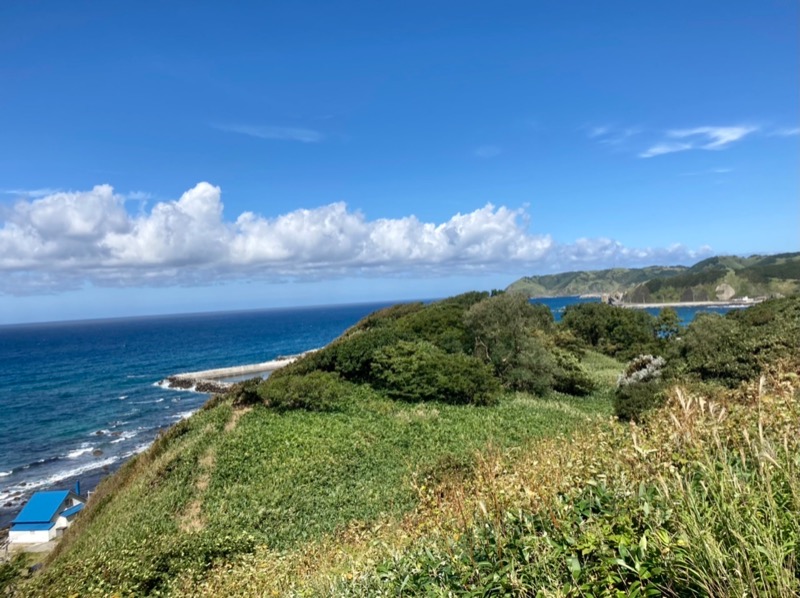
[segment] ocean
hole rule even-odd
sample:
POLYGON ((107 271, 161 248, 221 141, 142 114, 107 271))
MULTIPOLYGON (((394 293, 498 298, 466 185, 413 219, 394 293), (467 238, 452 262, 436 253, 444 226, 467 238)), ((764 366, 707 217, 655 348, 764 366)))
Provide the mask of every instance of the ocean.
MULTIPOLYGON (((160 431, 197 411, 208 398, 205 394, 161 388, 157 383, 171 374, 253 363, 258 363, 324 346, 366 315, 390 303, 372 303, 354 305, 149 317, 4 326, 0 326, 0 412, 3 416, 0 437, 0 528, 5 527, 34 490, 71 488, 79 480, 84 492, 132 456, 146 449, 160 431)), ((547 304, 559 320, 565 306, 590 299, 570 298, 533 300, 547 304)), ((696 310, 680 314, 685 322, 692 318, 696 310)))

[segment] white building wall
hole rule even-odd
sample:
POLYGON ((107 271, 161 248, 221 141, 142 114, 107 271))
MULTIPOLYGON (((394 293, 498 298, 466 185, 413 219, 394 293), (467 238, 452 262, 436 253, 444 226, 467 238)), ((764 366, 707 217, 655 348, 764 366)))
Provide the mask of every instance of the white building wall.
POLYGON ((9 530, 9 542, 12 544, 33 544, 46 542, 55 537, 55 526, 49 530, 25 531, 19 531, 9 530))

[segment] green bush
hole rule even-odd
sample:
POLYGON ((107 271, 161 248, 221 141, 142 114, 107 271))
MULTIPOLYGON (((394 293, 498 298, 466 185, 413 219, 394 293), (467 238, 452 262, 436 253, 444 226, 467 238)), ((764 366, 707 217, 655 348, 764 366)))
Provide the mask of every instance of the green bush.
POLYGON ((621 421, 640 421, 644 413, 664 404, 665 400, 663 385, 659 382, 646 382, 620 387, 616 390, 614 398, 614 413, 621 421))
POLYGON ((488 367, 471 357, 461 354, 450 354, 426 341, 409 342, 401 341, 394 345, 383 349, 376 354, 373 366, 376 381, 391 398, 409 401, 427 401, 436 400, 449 403, 485 405, 494 402, 499 388, 499 384, 488 367))
POLYGON ((665 403, 663 376, 663 370, 666 363, 662 357, 658 357, 649 355, 640 355, 630 361, 618 379, 614 400, 614 411, 619 419, 627 421, 639 421, 645 412, 660 406, 665 403))
POLYGON ((579 338, 604 353, 613 357, 627 359, 637 354, 647 351, 653 343, 656 335, 655 318, 646 312, 636 309, 630 309, 598 303, 585 303, 567 306, 560 324, 579 338))
POLYGON ((554 354, 556 366, 554 370, 553 381, 553 388, 557 391, 577 396, 586 396, 596 389, 597 385, 587 372, 583 367, 577 357, 571 353, 557 349, 552 353, 554 354))
POLYGON ((742 382, 753 378, 759 373, 760 368, 751 331, 734 318, 723 317, 716 314, 700 314, 685 332, 680 349, 687 373, 694 375, 705 381, 717 381, 729 387, 736 387, 742 382))
POLYGON ((234 406, 242 406, 255 404, 261 402, 261 398, 258 392, 258 388, 265 380, 259 377, 255 377, 235 384, 229 389, 227 395, 232 398, 234 406))
POLYGON ((488 298, 473 305, 464 316, 464 321, 474 341, 474 356, 493 367, 495 374, 508 389, 542 394, 552 388, 555 365, 555 359, 545 346, 546 330, 552 323, 552 316, 545 316, 540 306, 532 306, 524 295, 509 293, 488 298))
POLYGON ((259 395, 266 405, 280 411, 303 409, 311 411, 328 411, 334 409, 338 403, 347 395, 347 388, 336 373, 316 371, 301 375, 283 376, 275 378, 271 377, 259 385, 258 390, 259 395))

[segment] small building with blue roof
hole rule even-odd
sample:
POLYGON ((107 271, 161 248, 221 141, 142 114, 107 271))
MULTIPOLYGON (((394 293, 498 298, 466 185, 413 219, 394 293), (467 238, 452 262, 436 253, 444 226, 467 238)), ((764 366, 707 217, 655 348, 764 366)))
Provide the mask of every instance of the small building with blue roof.
POLYGON ((34 494, 13 521, 9 533, 9 543, 14 544, 34 544, 47 542, 63 534, 63 530, 67 528, 84 506, 84 500, 74 492, 64 490, 62 491, 41 491, 34 494))

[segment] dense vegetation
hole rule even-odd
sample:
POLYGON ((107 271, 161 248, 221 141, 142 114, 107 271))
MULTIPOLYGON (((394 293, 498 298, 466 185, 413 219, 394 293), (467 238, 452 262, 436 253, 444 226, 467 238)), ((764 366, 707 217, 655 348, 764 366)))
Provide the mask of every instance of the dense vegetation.
POLYGON ((192 595, 637 595, 795 595, 800 589, 800 400, 800 297, 771 301, 723 316, 704 317, 682 330, 669 310, 656 319, 642 312, 595 304, 571 307, 557 326, 548 311, 515 295, 472 293, 430 305, 401 305, 370 315, 329 346, 298 361, 264 381, 251 380, 210 401, 200 413, 179 424, 103 484, 43 570, 15 590, 21 595, 187 594, 192 595), (609 417, 613 408, 620 418, 638 423, 621 424, 609 417))
POLYGON ((589 272, 585 271, 522 278, 508 287, 508 291, 519 292, 531 297, 561 296, 620 292, 625 295, 625 300, 633 303, 658 302, 705 301, 717 299, 717 286, 727 284, 733 288, 737 297, 788 295, 800 293, 800 253, 787 253, 768 256, 752 256, 745 258, 733 256, 720 256, 706 259, 690 267, 652 267, 637 269, 614 269, 589 272))

